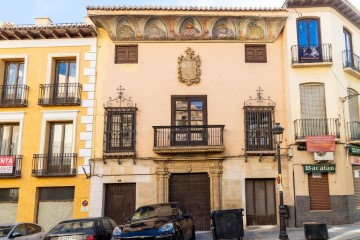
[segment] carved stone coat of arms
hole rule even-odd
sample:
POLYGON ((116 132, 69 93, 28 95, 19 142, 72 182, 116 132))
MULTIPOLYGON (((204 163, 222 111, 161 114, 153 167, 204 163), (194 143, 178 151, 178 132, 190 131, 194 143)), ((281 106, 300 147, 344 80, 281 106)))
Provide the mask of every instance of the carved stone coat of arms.
POLYGON ((193 84, 194 83, 199 83, 200 81, 200 73, 201 75, 200 66, 200 59, 199 55, 195 56, 194 57, 195 54, 193 50, 188 47, 185 52, 185 56, 181 55, 178 59, 178 78, 181 83, 184 83, 189 86, 193 84))

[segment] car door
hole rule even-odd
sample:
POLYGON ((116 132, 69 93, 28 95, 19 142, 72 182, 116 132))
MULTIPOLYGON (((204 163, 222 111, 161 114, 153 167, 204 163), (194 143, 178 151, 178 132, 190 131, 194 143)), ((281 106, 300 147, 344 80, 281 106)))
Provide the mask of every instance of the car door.
POLYGON ((188 212, 183 205, 179 205, 178 211, 179 213, 179 221, 181 221, 181 225, 182 225, 181 229, 183 234, 183 238, 186 240, 186 239, 190 239, 192 234, 191 221, 189 220, 191 220, 188 212))
POLYGON ((103 220, 102 218, 102 226, 103 224, 102 228, 104 229, 104 238, 105 240, 109 240, 111 239, 112 233, 114 228, 112 224, 108 218, 104 218, 103 220))
POLYGON ((27 240, 41 240, 45 237, 46 233, 39 225, 27 223, 26 226, 27 240))
POLYGON ((11 233, 9 237, 9 239, 23 240, 27 240, 27 237, 26 228, 25 224, 20 224, 16 226, 11 233))

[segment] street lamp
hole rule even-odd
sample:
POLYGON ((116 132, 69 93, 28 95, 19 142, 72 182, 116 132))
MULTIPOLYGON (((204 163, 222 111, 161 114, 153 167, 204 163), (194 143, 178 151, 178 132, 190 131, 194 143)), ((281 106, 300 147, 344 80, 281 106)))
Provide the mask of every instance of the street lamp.
POLYGON ((279 206, 280 226, 280 230, 279 239, 282 240, 289 240, 286 229, 285 214, 285 207, 283 201, 282 177, 281 165, 280 152, 280 145, 282 142, 283 138, 283 134, 284 128, 280 126, 280 123, 275 123, 275 125, 273 129, 272 128, 272 132, 276 146, 276 153, 278 164, 278 180, 281 180, 276 184, 278 184, 280 205, 279 206))

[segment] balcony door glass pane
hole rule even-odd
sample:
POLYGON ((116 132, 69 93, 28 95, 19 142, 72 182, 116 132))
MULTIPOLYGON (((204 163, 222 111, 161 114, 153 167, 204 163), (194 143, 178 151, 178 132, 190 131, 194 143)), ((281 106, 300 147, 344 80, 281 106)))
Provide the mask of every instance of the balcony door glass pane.
POLYGON ((51 127, 51 135, 50 150, 50 154, 56 154, 71 153, 72 151, 72 134, 73 128, 72 123, 53 123, 51 127))
POLYGON ((0 138, 1 142, 0 155, 5 155, 7 156, 12 155, 16 155, 17 151, 19 132, 19 126, 15 125, 0 125, 0 138))
POLYGON ((320 38, 319 27, 319 21, 316 19, 301 19, 297 21, 298 38, 299 52, 299 56, 300 60, 318 60, 321 56, 320 38))
POLYGON ((69 62, 69 68, 68 83, 75 83, 76 79, 76 63, 74 62, 69 62))
POLYGON ((345 56, 346 66, 348 66, 352 64, 352 49, 351 36, 350 32, 349 32, 345 29, 343 29, 344 38, 345 48, 345 56))
POLYGON ((7 86, 3 88, 3 95, 5 99, 10 99, 19 98, 23 97, 21 95, 22 93, 21 88, 16 87, 23 84, 24 72, 24 63, 20 62, 8 62, 10 63, 6 63, 6 69, 4 85, 7 86))
POLYGON ((325 102, 325 92, 323 84, 300 84, 300 98, 301 114, 302 124, 301 128, 303 132, 303 136, 310 135, 326 135, 327 131, 326 109, 325 102))
POLYGON ((75 91, 73 91, 74 87, 75 86, 70 86, 67 84, 75 83, 76 79, 76 62, 74 61, 58 61, 57 64, 56 86, 55 91, 55 96, 58 98, 63 98, 74 97, 75 91))
POLYGON ((348 89, 348 96, 353 96, 355 97, 350 97, 348 100, 349 114, 349 118, 350 122, 358 122, 359 120, 359 112, 358 95, 357 97, 358 93, 357 92, 351 89, 348 89))

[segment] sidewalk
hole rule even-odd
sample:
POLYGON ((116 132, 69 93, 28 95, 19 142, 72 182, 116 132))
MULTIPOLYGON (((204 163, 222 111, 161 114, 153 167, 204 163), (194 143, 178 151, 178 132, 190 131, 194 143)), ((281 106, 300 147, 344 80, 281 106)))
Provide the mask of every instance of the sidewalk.
MULTIPOLYGON (((360 240, 360 222, 352 224, 335 226, 328 226, 329 239, 336 240, 360 240)), ((243 231, 245 232, 244 236, 244 240, 249 240, 262 239, 273 240, 278 239, 279 231, 279 226, 258 226, 256 227, 248 227, 243 231)), ((305 240, 304 230, 303 228, 288 228, 287 231, 290 240, 305 240)), ((211 240, 212 236, 211 232, 207 231, 205 232, 196 232, 196 240, 211 240)))

